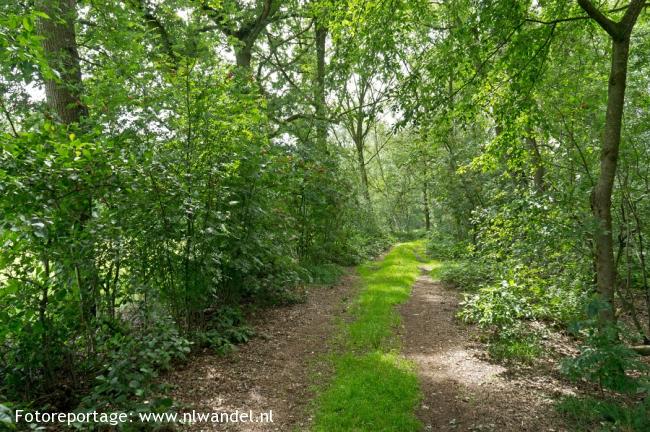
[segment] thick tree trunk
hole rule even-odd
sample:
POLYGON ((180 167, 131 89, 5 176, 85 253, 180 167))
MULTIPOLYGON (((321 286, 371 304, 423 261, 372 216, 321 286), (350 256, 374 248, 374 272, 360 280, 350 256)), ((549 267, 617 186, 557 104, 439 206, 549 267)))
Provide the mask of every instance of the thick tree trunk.
POLYGON ((610 36, 612 43, 612 52, 605 125, 600 160, 600 172, 591 196, 592 212, 599 225, 595 236, 595 259, 597 292, 607 305, 600 313, 601 323, 615 318, 612 306, 617 278, 616 265, 614 258, 611 208, 613 187, 616 173, 620 144, 630 42, 630 37, 634 26, 645 4, 645 0, 631 0, 622 19, 618 23, 606 17, 590 0, 578 0, 579 4, 601 27, 610 36))
MULTIPOLYGON (((39 0, 36 4, 36 9, 45 12, 49 18, 41 18, 38 22, 38 32, 42 39, 42 46, 50 68, 54 70, 59 79, 45 79, 45 90, 47 103, 52 113, 62 125, 80 124, 87 115, 87 109, 81 100, 82 90, 82 78, 75 31, 76 9, 76 0, 39 0)), ((76 244, 76 249, 82 251, 74 267, 74 271, 80 294, 82 317, 86 325, 95 317, 98 277, 94 262, 93 245, 83 241, 85 227, 90 219, 92 211, 92 200, 90 196, 81 193, 77 205, 77 220, 71 221, 77 240, 85 244, 76 244)), ((84 190, 83 184, 78 189, 84 190)))
POLYGON ((239 68, 246 70, 250 70, 251 66, 252 56, 252 47, 253 46, 244 41, 244 45, 235 49, 236 63, 239 68))
POLYGON ((36 8, 46 13, 51 18, 38 20, 38 32, 42 38, 42 45, 50 67, 59 74, 60 79, 45 79, 45 91, 48 105, 61 123, 66 124, 77 123, 87 114, 87 110, 81 101, 82 83, 80 65, 74 24, 76 16, 75 0, 38 0, 36 8))
MULTIPOLYGON (((600 296, 611 306, 617 277, 613 249, 612 220, 611 209, 613 188, 616 172, 620 143, 629 50, 629 37, 621 41, 613 40, 612 45, 612 58, 609 85, 605 127, 600 159, 600 173, 592 193, 592 213, 600 225, 595 237, 595 256, 597 289, 600 296)), ((610 307, 602 312, 602 319, 613 319, 613 311, 610 307)))

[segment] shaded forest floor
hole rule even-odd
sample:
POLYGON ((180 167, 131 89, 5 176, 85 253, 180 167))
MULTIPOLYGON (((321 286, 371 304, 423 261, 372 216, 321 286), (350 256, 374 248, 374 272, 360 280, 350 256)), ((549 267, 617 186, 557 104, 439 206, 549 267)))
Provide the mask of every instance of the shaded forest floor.
MULTIPOLYGON (((331 374, 323 357, 336 348, 337 323, 349 317, 348 308, 358 293, 359 277, 350 270, 335 287, 311 287, 304 303, 263 311, 252 320, 257 336, 234 352, 225 356, 206 353, 195 356, 181 369, 168 376, 167 381, 174 386, 172 397, 188 411, 210 412, 234 410, 260 412, 273 410, 273 423, 196 424, 183 426, 184 431, 309 431, 312 422, 315 387, 327 383, 331 374)), ((433 280, 428 273, 432 268, 422 265, 423 273, 414 284, 410 299, 398 307, 403 320, 399 329, 402 355, 414 364, 422 391, 422 400, 417 409, 417 415, 427 431, 569 431, 553 406, 554 399, 574 392, 544 367, 510 368, 488 362, 485 346, 479 342, 475 329, 458 322, 455 317, 460 293, 433 280)))
POLYGON ((323 365, 322 358, 330 349, 331 340, 336 328, 336 317, 343 315, 357 287, 357 277, 351 269, 334 287, 320 286, 310 288, 303 303, 261 311, 259 315, 250 318, 256 335, 250 342, 239 346, 236 351, 224 356, 211 353, 200 354, 194 357, 181 369, 171 374, 167 381, 175 387, 172 396, 186 411, 209 412, 227 412, 252 410, 254 414, 273 410, 273 423, 244 423, 210 424, 206 423, 182 426, 185 431, 303 431, 309 428, 311 402, 314 396, 313 384, 319 380, 318 376, 328 372, 319 370, 323 365))
POLYGON ((517 367, 510 368, 489 362, 484 345, 478 342, 474 328, 459 323, 455 316, 458 307, 459 295, 458 291, 445 286, 429 277, 430 267, 420 266, 423 273, 414 284, 410 300, 400 307, 402 318, 401 334, 403 341, 402 353, 415 364, 423 395, 423 399, 417 411, 418 416, 425 426, 425 431, 560 431, 569 430, 554 408, 554 402, 563 395, 572 394, 575 390, 553 376, 551 370, 541 367, 527 368, 517 367))

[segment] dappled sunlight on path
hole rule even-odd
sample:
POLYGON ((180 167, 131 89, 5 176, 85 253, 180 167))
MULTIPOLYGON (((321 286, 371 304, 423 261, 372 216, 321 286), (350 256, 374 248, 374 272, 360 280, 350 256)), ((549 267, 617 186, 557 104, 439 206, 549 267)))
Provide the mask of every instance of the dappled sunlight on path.
POLYGON ((181 427, 185 431, 280 432, 307 429, 310 422, 309 404, 313 394, 312 383, 317 377, 311 377, 312 372, 320 376, 320 371, 313 371, 321 356, 328 351, 331 335, 336 326, 335 319, 347 309, 346 302, 355 291, 357 276, 350 272, 335 287, 311 287, 304 303, 264 310, 252 320, 257 337, 249 343, 240 345, 235 352, 224 356, 208 352, 194 357, 185 366, 166 377, 167 383, 174 385, 173 395, 186 412, 193 410, 200 412, 247 412, 251 409, 255 415, 273 410, 273 423, 198 423, 181 427))
POLYGON ((400 308, 403 319, 401 332, 404 340, 402 353, 415 364, 423 394, 423 399, 417 413, 425 426, 425 431, 563 431, 562 423, 553 409, 551 397, 547 391, 558 384, 548 377, 543 385, 535 386, 525 379, 515 379, 507 376, 507 368, 481 360, 482 347, 475 343, 473 347, 470 336, 471 329, 457 322, 455 315, 458 305, 458 293, 435 281, 427 274, 432 269, 420 267, 424 274, 419 277, 414 285, 410 300, 400 308))

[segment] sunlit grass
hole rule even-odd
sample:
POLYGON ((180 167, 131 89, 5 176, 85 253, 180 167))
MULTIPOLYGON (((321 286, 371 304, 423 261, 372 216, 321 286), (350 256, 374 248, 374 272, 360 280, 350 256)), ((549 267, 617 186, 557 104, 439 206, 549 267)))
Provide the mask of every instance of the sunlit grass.
POLYGON ((421 424, 414 414, 415 408, 421 396, 417 379, 410 363, 398 354, 395 330, 400 321, 399 313, 395 310, 395 306, 407 300, 425 257, 424 242, 419 241, 396 245, 381 262, 371 262, 360 266, 359 271, 362 280, 363 288, 353 308, 353 322, 343 325, 341 351, 331 357, 334 373, 333 380, 317 398, 314 431, 415 431, 421 429, 421 424))
POLYGON ((336 356, 334 362, 336 376, 329 387, 319 398, 314 430, 326 432, 336 431, 415 431, 420 429, 420 423, 414 415, 414 409, 420 398, 420 393, 417 379, 409 363, 398 355, 375 351, 370 353, 359 355, 347 353, 336 356))

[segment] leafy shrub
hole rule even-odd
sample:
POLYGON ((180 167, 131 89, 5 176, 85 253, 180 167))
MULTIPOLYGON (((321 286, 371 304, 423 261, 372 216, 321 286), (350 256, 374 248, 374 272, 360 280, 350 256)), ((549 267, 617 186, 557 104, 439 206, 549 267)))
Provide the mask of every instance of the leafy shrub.
POLYGON ((101 362, 98 374, 90 391, 83 399, 78 409, 82 411, 127 411, 132 410, 153 411, 170 409, 172 402, 168 399, 155 399, 155 395, 161 390, 156 381, 159 371, 170 370, 175 361, 184 359, 190 350, 190 341, 180 336, 173 322, 164 316, 157 316, 151 325, 128 334, 114 333, 100 343, 98 350, 101 354, 101 362))
POLYGON ((8 407, 0 403, 0 430, 12 430, 16 427, 13 422, 13 415, 12 410, 8 407))
POLYGON ((484 329, 490 329, 498 331, 513 327, 517 324, 518 320, 532 318, 532 309, 527 299, 520 294, 519 287, 512 281, 502 281, 500 285, 490 285, 479 289, 477 293, 465 296, 465 301, 461 302, 462 308, 458 314, 460 318, 467 322, 475 323, 484 329))
POLYGON ((493 267, 489 264, 480 260, 474 261, 467 261, 449 262, 440 268, 438 275, 441 281, 452 284, 464 290, 476 290, 485 285, 494 281, 495 276, 493 267))
POLYGON ((452 236, 441 231, 434 230, 430 233, 427 245, 427 252, 432 258, 444 260, 465 258, 469 253, 470 250, 468 242, 458 240, 452 236))
POLYGON ((576 431, 592 432, 597 431, 603 432, 608 431, 633 431, 644 432, 650 430, 650 398, 635 404, 625 403, 611 399, 601 400, 589 397, 581 398, 573 396, 563 398, 556 407, 574 426, 576 431))
POLYGON ((239 301, 230 301, 231 304, 236 304, 243 300, 265 306, 270 306, 295 303, 301 301, 301 297, 296 293, 296 288, 302 285, 304 278, 304 270, 298 264, 287 258, 277 257, 272 265, 262 267, 259 271, 248 274, 242 277, 244 288, 235 287, 239 294, 234 297, 239 301), (240 294, 242 298, 237 298, 240 294))
POLYGON ((598 317, 603 308, 611 307, 595 296, 587 305, 587 319, 577 322, 571 330, 583 338, 583 344, 579 355, 574 358, 565 359, 562 365, 562 372, 573 380, 585 380, 598 384, 601 390, 607 389, 633 396, 627 400, 583 398, 570 397, 562 400, 558 405, 558 409, 568 416, 570 420, 578 426, 579 430, 591 430, 610 431, 619 430, 642 431, 650 430, 650 380, 648 375, 649 367, 638 354, 625 345, 625 340, 629 339, 625 327, 619 322, 603 324, 598 317))
POLYGON ((464 321, 478 324, 480 328, 491 332, 488 349, 491 356, 497 360, 530 363, 542 353, 538 340, 538 335, 524 321, 532 319, 535 315, 534 308, 520 286, 513 281, 502 281, 500 285, 493 284, 479 288, 476 293, 468 295, 461 305, 463 306, 458 315, 464 321))
POLYGON ((235 345, 247 342, 254 334, 254 330, 246 324, 243 314, 239 308, 231 307, 223 307, 216 312, 208 323, 207 329, 195 333, 194 339, 198 346, 207 347, 219 353, 224 354, 234 350, 235 345))
POLYGON ((527 331, 518 330, 509 334, 501 334, 489 344, 488 350, 492 358, 502 361, 512 361, 525 363, 529 363, 540 356, 542 352, 538 339, 534 333, 527 331))
POLYGON ((339 279, 343 273, 341 266, 331 263, 316 263, 307 266, 307 271, 310 283, 325 285, 334 285, 339 279))
POLYGON ((648 392, 650 383, 644 374, 642 378, 632 375, 648 371, 648 366, 641 361, 638 354, 626 346, 620 341, 621 328, 615 325, 599 326, 593 321, 587 321, 586 325, 590 326, 587 337, 579 355, 574 358, 566 359, 563 364, 563 372, 569 377, 575 380, 582 379, 597 383, 600 387, 620 392, 631 393, 642 391, 648 392))
POLYGON ((509 261, 501 265, 481 261, 453 263, 440 271, 441 280, 454 283, 464 289, 472 289, 476 291, 473 295, 467 296, 463 304, 467 310, 461 314, 469 320, 478 323, 495 321, 495 325, 504 325, 503 320, 511 324, 518 320, 527 320, 534 319, 568 325, 580 317, 588 298, 588 285, 580 277, 570 282, 565 278, 546 275, 543 269, 528 266, 509 261), (502 276, 500 284, 496 283, 498 275, 502 276))
POLYGON ((361 230, 352 232, 348 240, 348 244, 341 254, 334 262, 343 265, 356 265, 368 259, 379 255, 386 250, 393 244, 394 240, 391 236, 386 233, 379 230, 374 230, 370 229, 366 231, 361 230))

